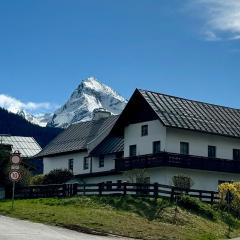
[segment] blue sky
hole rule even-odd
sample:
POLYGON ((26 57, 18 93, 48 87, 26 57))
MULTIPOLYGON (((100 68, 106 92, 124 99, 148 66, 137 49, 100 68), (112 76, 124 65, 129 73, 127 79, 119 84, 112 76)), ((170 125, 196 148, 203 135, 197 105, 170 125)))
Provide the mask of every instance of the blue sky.
POLYGON ((19 104, 32 111, 51 111, 58 105, 64 103, 71 93, 81 81, 89 76, 94 76, 117 91, 128 99, 136 87, 188 98, 210 102, 240 108, 240 13, 240 1, 232 0, 126 0, 119 1, 107 0, 43 0, 39 1, 25 0, 0 0, 0 103, 6 101, 6 95, 19 100, 19 104))

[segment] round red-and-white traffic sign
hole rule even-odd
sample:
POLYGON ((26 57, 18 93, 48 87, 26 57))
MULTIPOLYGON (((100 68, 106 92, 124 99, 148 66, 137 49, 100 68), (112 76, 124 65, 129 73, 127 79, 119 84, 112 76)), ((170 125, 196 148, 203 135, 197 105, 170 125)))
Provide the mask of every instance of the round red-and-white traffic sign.
POLYGON ((14 164, 20 164, 21 162, 21 160, 20 153, 13 153, 11 156, 11 163, 14 164))
POLYGON ((19 171, 13 170, 15 171, 11 171, 9 174, 9 176, 10 180, 16 182, 20 180, 21 178, 21 173, 19 171))

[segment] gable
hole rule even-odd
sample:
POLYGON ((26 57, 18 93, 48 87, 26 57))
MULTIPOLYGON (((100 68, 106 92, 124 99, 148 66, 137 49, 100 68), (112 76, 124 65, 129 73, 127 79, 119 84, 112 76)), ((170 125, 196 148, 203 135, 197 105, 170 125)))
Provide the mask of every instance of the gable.
POLYGON ((124 127, 130 124, 131 124, 150 121, 159 119, 158 115, 156 113, 150 106, 148 103, 140 93, 137 89, 135 91, 124 109, 120 115, 114 126, 112 130, 112 134, 115 135, 119 136, 123 136, 124 131, 124 127))

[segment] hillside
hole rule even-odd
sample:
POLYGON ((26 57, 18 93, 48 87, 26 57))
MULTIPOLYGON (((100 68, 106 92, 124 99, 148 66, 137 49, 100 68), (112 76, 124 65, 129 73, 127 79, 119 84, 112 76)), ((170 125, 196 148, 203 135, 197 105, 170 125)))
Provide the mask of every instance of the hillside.
POLYGON ((175 204, 165 199, 160 199, 156 200, 148 198, 126 197, 115 196, 115 197, 106 196, 100 197, 95 196, 89 197, 59 198, 16 200, 15 205, 15 209, 11 211, 11 200, 0 201, 0 214, 2 214, 27 220, 65 227, 73 230, 101 235, 112 234, 146 240, 206 240, 225 239, 230 237, 239 236, 239 221, 226 213, 218 210, 213 206, 195 200, 187 201, 182 206, 178 206, 177 211, 175 204), (232 227, 230 233, 228 230, 227 220, 230 216, 232 220, 232 227))
POLYGON ((52 139, 62 131, 62 129, 57 128, 45 127, 41 127, 37 125, 31 123, 25 119, 21 116, 17 114, 12 113, 2 108, 0 108, 0 135, 2 134, 6 134, 18 136, 27 136, 34 137, 36 140, 40 145, 42 147, 46 146, 52 139))

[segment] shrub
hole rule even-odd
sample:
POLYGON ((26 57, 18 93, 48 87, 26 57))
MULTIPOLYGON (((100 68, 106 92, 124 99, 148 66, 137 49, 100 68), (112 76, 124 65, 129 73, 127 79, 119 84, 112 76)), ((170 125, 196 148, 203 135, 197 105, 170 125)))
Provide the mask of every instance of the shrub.
POLYGON ((43 184, 44 180, 44 175, 42 174, 38 175, 36 175, 31 178, 30 183, 32 185, 39 185, 43 184))
POLYGON ((146 169, 132 169, 134 170, 130 170, 124 173, 124 174, 128 180, 132 183, 146 183, 146 179, 148 178, 148 174, 146 169))
POLYGON ((60 169, 56 169, 49 172, 49 173, 45 175, 43 180, 43 184, 60 184, 64 183, 73 178, 73 174, 68 170, 66 169, 64 170, 60 169))
POLYGON ((173 185, 178 188, 185 189, 190 189, 192 187, 193 183, 192 179, 190 177, 182 175, 176 175, 178 176, 173 176, 172 179, 173 185))
POLYGON ((209 204, 204 203, 198 199, 196 198, 191 197, 187 195, 182 195, 178 202, 178 204, 184 208, 192 211, 198 214, 208 218, 212 220, 216 220, 217 218, 216 212, 212 208, 209 204))
POLYGON ((21 180, 16 184, 19 186, 28 186, 30 184, 31 176, 32 176, 30 171, 23 166, 21 164, 20 168, 21 176, 21 180))
POLYGON ((239 217, 240 215, 240 182, 235 182, 231 183, 224 183, 220 185, 219 186, 220 208, 226 208, 230 207, 230 209, 235 215, 239 217), (228 206, 226 197, 229 191, 232 197, 232 200, 228 206))

